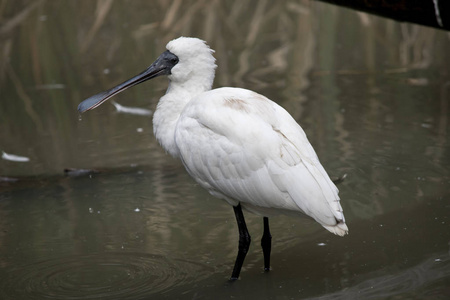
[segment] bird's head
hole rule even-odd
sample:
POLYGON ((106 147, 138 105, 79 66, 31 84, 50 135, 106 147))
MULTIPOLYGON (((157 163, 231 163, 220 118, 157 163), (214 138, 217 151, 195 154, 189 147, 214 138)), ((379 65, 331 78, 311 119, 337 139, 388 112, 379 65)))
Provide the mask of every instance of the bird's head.
POLYGON ((214 71, 216 67, 214 56, 212 54, 214 51, 204 41, 197 38, 181 37, 169 42, 166 47, 169 52, 176 56, 179 60, 177 64, 172 67, 169 77, 170 81, 183 83, 195 79, 199 77, 203 78, 207 77, 211 77, 211 84, 214 77, 214 71))
POLYGON ((197 38, 181 37, 169 42, 166 47, 167 51, 163 52, 147 69, 130 79, 110 89, 90 97, 79 104, 78 109, 80 113, 96 108, 115 95, 133 86, 153 78, 163 75, 168 75, 170 80, 175 83, 183 84, 192 81, 193 83, 202 85, 206 89, 211 88, 214 77, 214 72, 216 67, 214 58, 212 54, 214 51, 203 41, 197 38))

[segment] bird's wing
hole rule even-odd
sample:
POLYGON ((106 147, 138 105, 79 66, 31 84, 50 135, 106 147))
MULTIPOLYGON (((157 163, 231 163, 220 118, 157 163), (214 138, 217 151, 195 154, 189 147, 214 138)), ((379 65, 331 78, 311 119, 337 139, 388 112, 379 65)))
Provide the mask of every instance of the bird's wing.
POLYGON ((176 127, 175 137, 182 161, 192 177, 212 194, 226 200, 234 206, 240 201, 243 206, 257 212, 264 212, 270 209, 302 212, 312 217, 329 230, 337 233, 326 226, 335 227, 338 222, 344 223, 344 219, 339 202, 338 191, 327 175, 302 129, 284 109, 263 96, 248 90, 231 88, 221 88, 204 93, 191 101, 182 113, 176 127))

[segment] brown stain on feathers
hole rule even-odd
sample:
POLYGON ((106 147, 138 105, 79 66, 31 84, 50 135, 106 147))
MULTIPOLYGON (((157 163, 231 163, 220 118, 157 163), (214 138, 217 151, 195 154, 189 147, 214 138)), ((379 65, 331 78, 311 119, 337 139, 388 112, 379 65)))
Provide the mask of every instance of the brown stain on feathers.
POLYGON ((232 98, 230 99, 226 99, 224 102, 224 106, 237 110, 242 111, 248 112, 247 105, 244 100, 232 98))

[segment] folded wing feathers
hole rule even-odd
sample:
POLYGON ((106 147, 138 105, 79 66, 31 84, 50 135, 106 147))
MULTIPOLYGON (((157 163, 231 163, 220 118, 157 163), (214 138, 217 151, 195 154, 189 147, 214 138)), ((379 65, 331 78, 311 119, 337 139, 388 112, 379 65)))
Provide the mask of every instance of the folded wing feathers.
POLYGON ((177 132, 177 139, 185 139, 180 145, 191 145, 190 149, 180 149, 183 162, 191 175, 214 195, 224 199, 233 205, 239 201, 252 207, 254 212, 258 212, 257 207, 261 207, 261 212, 270 208, 275 208, 300 211, 312 217, 330 232, 342 236, 348 232, 338 194, 338 190, 325 171, 302 129, 284 109, 261 95, 240 89, 221 88, 219 92, 225 94, 219 99, 209 98, 199 99, 191 105, 200 105, 205 109, 195 108, 192 114, 184 113, 185 118, 179 121, 177 132), (227 109, 220 110, 220 114, 204 114, 201 112, 210 111, 205 107, 221 101, 227 109), (225 101, 227 92, 235 94, 242 94, 242 100, 225 101), (210 149, 206 152, 205 147, 210 149))
POLYGON ((343 213, 337 188, 331 180, 321 164, 313 148, 309 142, 303 130, 284 109, 276 105, 275 110, 279 117, 275 120, 284 120, 278 124, 272 124, 273 129, 280 135, 283 161, 290 165, 289 170, 282 176, 284 180, 279 180, 278 185, 283 185, 297 205, 307 214, 314 218, 326 229, 335 234, 342 236, 349 232, 348 230, 343 213), (292 133, 293 127, 297 129, 292 133))

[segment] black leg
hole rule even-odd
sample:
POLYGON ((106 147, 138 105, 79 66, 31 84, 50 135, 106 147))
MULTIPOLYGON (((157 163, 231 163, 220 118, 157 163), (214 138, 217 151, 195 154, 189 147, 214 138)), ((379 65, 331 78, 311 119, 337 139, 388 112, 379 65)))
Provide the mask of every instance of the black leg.
POLYGON ((264 270, 266 271, 270 271, 270 264, 271 244, 272 236, 271 236, 269 228, 269 222, 268 217, 263 217, 264 227, 263 235, 261 241, 261 246, 263 250, 264 260, 264 270))
POLYGON ((233 207, 236 218, 237 223, 239 232, 239 242, 238 253, 230 280, 234 281, 238 279, 244 260, 249 248, 251 242, 251 238, 247 229, 242 209, 240 203, 235 207, 233 207))

